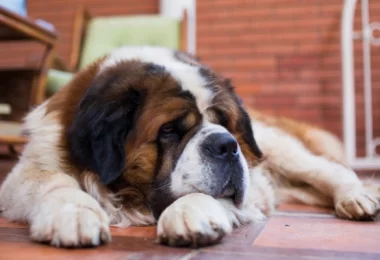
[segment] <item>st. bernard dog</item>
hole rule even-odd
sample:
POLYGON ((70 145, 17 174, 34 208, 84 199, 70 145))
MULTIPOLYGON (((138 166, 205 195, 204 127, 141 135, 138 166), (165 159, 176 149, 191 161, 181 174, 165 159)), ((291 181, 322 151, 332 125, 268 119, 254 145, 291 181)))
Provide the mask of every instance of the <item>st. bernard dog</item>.
POLYGON ((109 225, 121 227, 157 224, 157 241, 172 246, 203 246, 216 243, 234 227, 261 220, 270 215, 278 202, 290 199, 307 204, 334 207, 337 217, 355 220, 372 219, 379 209, 379 192, 377 186, 367 188, 345 162, 342 146, 338 139, 324 130, 285 118, 273 118, 253 110, 248 114, 229 81, 213 71, 188 54, 158 47, 123 47, 102 58, 78 73, 70 83, 29 114, 25 120, 25 129, 29 135, 29 140, 17 164, 2 185, 0 192, 0 208, 3 216, 13 221, 29 222, 31 239, 60 247, 96 246, 111 241, 109 225))

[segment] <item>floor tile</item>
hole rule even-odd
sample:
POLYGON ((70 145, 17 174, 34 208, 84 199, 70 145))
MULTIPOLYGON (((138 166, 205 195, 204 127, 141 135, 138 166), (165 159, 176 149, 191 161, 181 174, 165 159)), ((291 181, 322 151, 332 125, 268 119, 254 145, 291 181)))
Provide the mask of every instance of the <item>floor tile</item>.
MULTIPOLYGON (((248 260, 252 260, 256 259, 263 260, 292 260, 292 257, 288 256, 283 256, 276 254, 271 254, 273 255, 267 254, 267 255, 260 253, 251 253, 253 252, 246 253, 242 252, 238 253, 229 253, 209 252, 201 252, 192 259, 197 260, 248 260)), ((296 258, 299 259, 304 259, 302 258, 296 258)))
POLYGON ((111 230, 112 236, 121 236, 138 237, 151 238, 155 238, 156 236, 156 227, 154 226, 149 226, 147 227, 134 227, 122 228, 112 227, 111 230))
POLYGON ((155 243, 154 239, 142 237, 120 236, 114 234, 111 243, 94 248, 80 249, 69 249, 55 248, 51 246, 33 242, 29 239, 29 231, 25 228, 0 228, 0 260, 5 259, 78 259, 134 259, 152 259, 152 255, 156 259, 179 259, 189 254, 193 249, 181 248, 173 248, 159 245, 155 243))
POLYGON ((126 259, 131 253, 120 251, 115 251, 100 249, 59 249, 49 246, 45 245, 33 244, 22 244, 1 242, 0 247, 0 252, 1 250, 0 259, 3 260, 10 260, 8 259, 16 260, 23 259, 28 260, 32 259, 45 260, 55 259, 53 260, 68 259, 85 259, 97 260, 104 259, 111 260, 122 259, 126 259))
POLYGON ((16 228, 25 228, 28 227, 24 224, 22 224, 11 222, 3 218, 0 218, 0 229, 1 227, 16 228))
MULTIPOLYGON (((110 244, 96 248, 88 249, 59 249, 35 243, 30 240, 28 226, 11 222, 0 218, 0 260, 17 259, 105 259, 109 260, 120 259, 214 259, 222 260, 227 259, 293 260, 300 259, 317 260, 321 259, 336 260, 359 259, 380 259, 380 223, 342 221, 335 218, 331 209, 321 208, 292 204, 284 204, 279 206, 279 211, 267 221, 258 222, 235 229, 231 234, 224 237, 220 244, 196 250, 185 248, 172 248, 155 244, 156 227, 145 227, 111 228, 112 240, 110 244)), ((14 162, 0 159, 0 182, 12 168, 14 162)))
POLYGON ((255 246, 283 248, 295 248, 327 250, 359 252, 380 253, 380 248, 379 244, 380 238, 380 222, 358 222, 341 220, 333 218, 305 218, 278 216, 275 216, 270 219, 265 227, 253 244, 255 246))
POLYGON ((318 207, 311 206, 307 205, 298 204, 288 203, 283 203, 285 204, 280 204, 278 208, 277 207, 277 211, 289 212, 304 213, 313 213, 330 214, 334 214, 334 210, 330 208, 318 207))

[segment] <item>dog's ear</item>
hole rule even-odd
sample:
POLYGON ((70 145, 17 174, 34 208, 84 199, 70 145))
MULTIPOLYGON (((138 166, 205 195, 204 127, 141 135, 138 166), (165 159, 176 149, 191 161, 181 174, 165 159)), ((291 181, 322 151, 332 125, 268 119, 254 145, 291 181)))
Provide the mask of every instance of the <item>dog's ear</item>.
POLYGON ((224 86, 229 90, 238 106, 239 112, 239 117, 237 126, 239 131, 241 132, 244 140, 248 145, 251 151, 257 159, 261 159, 263 158, 263 154, 258 145, 255 139, 253 130, 252 128, 252 124, 251 119, 248 113, 244 107, 243 101, 242 100, 236 93, 230 79, 225 79, 224 82, 224 86))
POLYGON ((252 127, 252 123, 250 118, 248 114, 242 105, 239 105, 240 112, 240 116, 238 124, 239 131, 241 131, 243 135, 244 141, 248 144, 252 152, 258 160, 263 158, 263 154, 258 145, 254 137, 254 133, 252 127))
POLYGON ((133 125, 135 114, 142 102, 145 96, 142 90, 131 86, 121 85, 117 75, 108 74, 98 76, 92 81, 80 103, 71 125, 68 130, 68 141, 69 149, 73 159, 78 165, 99 175, 102 183, 109 184, 121 176, 125 167, 126 152, 124 143, 127 135, 133 125))

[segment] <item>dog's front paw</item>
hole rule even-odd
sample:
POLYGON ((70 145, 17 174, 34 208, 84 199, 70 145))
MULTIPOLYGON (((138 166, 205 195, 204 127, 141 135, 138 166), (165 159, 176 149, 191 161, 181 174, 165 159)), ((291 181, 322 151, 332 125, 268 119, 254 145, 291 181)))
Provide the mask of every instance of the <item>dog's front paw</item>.
POLYGON ((199 193, 195 193, 184 196, 178 199, 163 212, 159 219, 157 229, 158 241, 163 244, 166 244, 170 246, 191 246, 196 247, 214 244, 220 241, 222 237, 232 231, 232 225, 228 218, 226 213, 221 204, 216 200, 210 196, 199 193))
POLYGON ((77 197, 77 201, 60 201, 53 197, 45 200, 41 206, 41 211, 36 213, 33 218, 30 229, 31 233, 31 238, 35 241, 46 243, 59 247, 88 247, 97 246, 103 243, 108 243, 111 239, 108 216, 96 201, 87 194, 81 191, 73 191, 77 197))
POLYGON ((336 215, 341 218, 347 219, 358 220, 370 220, 374 218, 377 213, 379 209, 379 204, 376 199, 366 192, 364 188, 360 187, 355 187, 355 188, 343 190, 338 192, 335 199, 335 207, 336 215))

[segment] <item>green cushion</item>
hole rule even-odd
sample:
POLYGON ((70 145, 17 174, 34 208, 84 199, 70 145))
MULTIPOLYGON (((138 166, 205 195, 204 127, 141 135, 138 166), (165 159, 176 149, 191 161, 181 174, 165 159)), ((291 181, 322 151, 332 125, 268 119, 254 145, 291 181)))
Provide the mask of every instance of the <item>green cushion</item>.
POLYGON ((93 18, 89 23, 80 63, 79 68, 82 68, 102 56, 108 53, 114 49, 126 45, 132 46, 141 45, 149 45, 165 47, 178 50, 180 42, 180 20, 156 15, 137 15, 135 16, 123 16, 103 17, 93 18))
MULTIPOLYGON (((80 69, 116 48, 127 45, 131 46, 142 45, 149 45, 165 47, 173 49, 179 49, 180 41, 180 20, 156 15, 138 15, 134 16, 126 16, 96 17, 91 19, 87 29, 87 33, 84 42, 79 68, 80 69)), ((47 94, 50 95, 55 93, 72 79, 73 73, 51 69, 48 73, 47 86, 47 94)))
POLYGON ((47 83, 46 91, 48 95, 54 94, 56 92, 65 85, 71 80, 74 74, 70 72, 66 72, 53 69, 48 70, 47 83))

